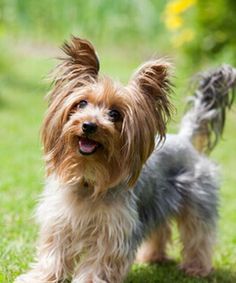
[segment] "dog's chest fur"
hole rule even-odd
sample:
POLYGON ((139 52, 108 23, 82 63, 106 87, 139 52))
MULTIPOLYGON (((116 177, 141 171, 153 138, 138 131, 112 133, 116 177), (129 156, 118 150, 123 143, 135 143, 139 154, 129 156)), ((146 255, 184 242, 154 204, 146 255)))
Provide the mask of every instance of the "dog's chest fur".
POLYGON ((103 261, 107 256, 115 254, 118 259, 124 256, 124 252, 128 251, 131 244, 128 240, 138 224, 138 217, 134 202, 131 195, 127 199, 127 193, 124 194, 115 192, 99 200, 92 200, 89 196, 89 188, 85 182, 82 187, 78 188, 71 186, 63 186, 52 176, 48 181, 37 211, 37 219, 40 224, 46 227, 49 222, 54 224, 55 232, 59 229, 64 229, 63 239, 57 239, 64 244, 65 253, 70 254, 76 261, 82 256, 83 262, 92 260, 91 255, 97 258, 98 261, 103 261), (43 224, 41 221, 43 217, 43 224))

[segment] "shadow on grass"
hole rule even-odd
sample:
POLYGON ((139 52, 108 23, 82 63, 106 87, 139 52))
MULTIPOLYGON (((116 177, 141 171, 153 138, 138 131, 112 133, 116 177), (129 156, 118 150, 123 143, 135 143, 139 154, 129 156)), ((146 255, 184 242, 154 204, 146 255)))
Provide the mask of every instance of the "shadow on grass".
POLYGON ((213 272, 209 277, 205 278, 194 278, 186 276, 183 272, 178 269, 176 262, 172 262, 161 265, 134 265, 131 272, 130 272, 128 277, 124 283, 232 283, 236 282, 236 273, 230 271, 225 269, 218 269, 213 272))

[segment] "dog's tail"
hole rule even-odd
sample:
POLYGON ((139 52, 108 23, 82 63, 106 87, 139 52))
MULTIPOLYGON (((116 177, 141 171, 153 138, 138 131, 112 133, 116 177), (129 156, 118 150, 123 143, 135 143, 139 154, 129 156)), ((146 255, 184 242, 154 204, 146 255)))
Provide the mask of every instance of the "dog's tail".
POLYGON ((228 65, 223 65, 215 69, 198 75, 197 74, 195 81, 195 88, 194 95, 189 100, 187 109, 188 109, 182 120, 179 134, 189 138, 194 146, 198 151, 206 154, 210 153, 217 143, 222 134, 224 129, 226 110, 230 108, 233 102, 235 94, 234 92, 236 85, 236 69, 228 65))

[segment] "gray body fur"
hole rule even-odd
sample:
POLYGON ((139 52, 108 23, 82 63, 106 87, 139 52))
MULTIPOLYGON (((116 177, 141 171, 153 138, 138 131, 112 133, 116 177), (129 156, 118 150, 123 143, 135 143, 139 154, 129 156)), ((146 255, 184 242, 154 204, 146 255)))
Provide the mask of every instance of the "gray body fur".
POLYGON ((164 145, 161 149, 157 150, 151 155, 143 169, 137 184, 134 189, 134 192, 137 197, 137 207, 139 214, 140 226, 140 230, 135 236, 136 239, 142 239, 148 236, 151 230, 156 228, 164 222, 171 220, 181 214, 182 210, 188 206, 197 218, 207 225, 215 227, 217 218, 217 193, 219 185, 217 169, 216 165, 204 156, 199 154, 192 145, 189 140, 187 140, 180 135, 168 135, 164 145))
POLYGON ((182 211, 191 211, 191 214, 203 224, 202 226, 211 229, 214 233, 218 216, 218 201, 219 175, 216 164, 211 161, 206 155, 212 150, 217 143, 223 132, 224 126, 226 109, 231 107, 234 97, 234 89, 236 85, 236 69, 224 64, 223 66, 207 72, 199 74, 196 78, 196 89, 194 95, 190 99, 190 105, 189 109, 182 119, 181 126, 179 133, 175 135, 168 135, 164 144, 160 149, 156 149, 149 158, 144 167, 141 173, 138 181, 133 191, 132 203, 138 211, 139 219, 139 228, 133 233, 132 246, 136 248, 150 233, 154 229, 166 222, 181 215, 182 211), (194 147, 194 139, 202 135, 207 138, 206 148, 202 148, 201 152, 194 147))

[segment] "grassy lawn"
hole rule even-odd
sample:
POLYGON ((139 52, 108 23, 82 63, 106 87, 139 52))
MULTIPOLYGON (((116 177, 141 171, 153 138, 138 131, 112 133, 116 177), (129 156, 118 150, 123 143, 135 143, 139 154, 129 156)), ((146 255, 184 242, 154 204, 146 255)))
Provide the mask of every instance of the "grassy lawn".
MULTIPOLYGON (((26 270, 35 253, 35 243, 37 235, 37 228, 32 217, 37 198, 43 187, 43 177, 44 173, 39 136, 40 125, 46 108, 46 104, 43 98, 48 88, 48 84, 43 82, 43 78, 56 62, 49 60, 47 54, 43 55, 43 50, 37 54, 28 52, 24 53, 17 49, 11 50, 3 46, 1 52, 0 67, 0 157, 1 161, 0 180, 0 189, 1 193, 0 204, 0 283, 11 283, 16 276, 26 270)), ((186 277, 176 268, 180 260, 178 237, 175 232, 173 243, 169 250, 175 261, 163 266, 134 266, 127 279, 127 283, 181 282, 214 282, 225 283, 236 282, 236 192, 235 188, 236 180, 235 167, 236 163, 235 152, 236 144, 235 140, 236 134, 236 113, 234 107, 227 117, 226 127, 223 139, 213 153, 212 158, 219 163, 222 169, 223 180, 221 191, 219 232, 218 241, 215 251, 214 259, 215 273, 206 279, 194 279, 186 277)), ((131 72, 141 61, 137 53, 107 52, 101 52, 102 70, 116 78, 118 77, 123 81, 127 81, 131 72)), ((182 111, 184 88, 189 74, 180 68, 176 68, 176 81, 177 89, 173 100, 179 112, 170 126, 171 132, 176 130, 178 120, 182 111)))

